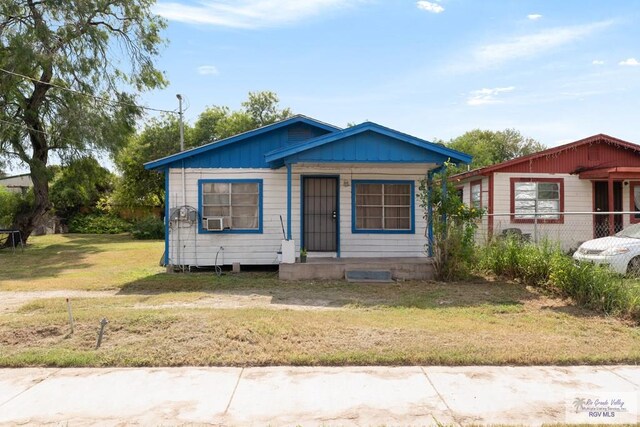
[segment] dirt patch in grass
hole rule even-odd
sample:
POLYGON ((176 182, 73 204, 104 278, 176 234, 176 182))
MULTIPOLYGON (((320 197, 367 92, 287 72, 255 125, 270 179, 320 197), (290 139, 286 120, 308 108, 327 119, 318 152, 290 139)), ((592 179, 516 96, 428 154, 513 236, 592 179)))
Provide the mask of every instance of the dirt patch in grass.
POLYGON ((63 290, 47 291, 24 292, 18 291, 0 292, 0 313, 15 312, 20 308, 31 302, 44 299, 49 299, 60 298, 64 299, 69 298, 73 299, 80 298, 101 298, 115 295, 115 291, 85 291, 63 290))
POLYGON ((23 306, 15 313, 0 314, 0 366, 69 366, 296 365, 517 364, 579 364, 640 363, 640 334, 638 329, 615 319, 602 317, 593 312, 573 307, 569 301, 556 300, 515 284, 499 282, 456 283, 412 282, 378 285, 351 284, 336 282, 268 284, 269 275, 250 275, 225 278, 207 278, 198 291, 122 293, 118 296, 74 300, 76 332, 69 335, 64 299, 35 300, 23 306), (94 351, 99 321, 103 316, 109 319, 102 348, 94 351), (256 305, 224 308, 208 305, 226 298, 256 305), (268 309, 286 303, 289 309, 268 309), (230 288, 232 282, 242 282, 234 289, 230 288))
POLYGON ((279 282, 276 273, 203 274, 165 274, 157 264, 163 249, 162 242, 136 242, 125 236, 95 236, 69 235, 36 237, 23 255, 0 250, 0 290, 13 292, 0 292, 0 366, 157 366, 212 365, 250 366, 265 365, 547 364, 640 363, 640 328, 573 305, 570 301, 551 298, 515 283, 481 280, 461 283, 403 282, 387 284, 361 284, 336 281, 279 282), (65 297, 72 297, 76 332, 69 334, 65 297), (101 349, 94 350, 100 321, 105 316, 109 321, 101 349), (83 290, 103 290, 88 294, 83 290))

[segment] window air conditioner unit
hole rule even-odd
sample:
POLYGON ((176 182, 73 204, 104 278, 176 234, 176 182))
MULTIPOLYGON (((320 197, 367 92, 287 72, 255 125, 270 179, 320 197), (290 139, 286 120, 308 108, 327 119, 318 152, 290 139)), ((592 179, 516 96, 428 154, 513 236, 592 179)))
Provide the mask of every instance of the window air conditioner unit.
POLYGON ((222 231, 224 228, 223 222, 223 218, 221 217, 215 217, 213 218, 204 218, 204 228, 208 231, 222 231))

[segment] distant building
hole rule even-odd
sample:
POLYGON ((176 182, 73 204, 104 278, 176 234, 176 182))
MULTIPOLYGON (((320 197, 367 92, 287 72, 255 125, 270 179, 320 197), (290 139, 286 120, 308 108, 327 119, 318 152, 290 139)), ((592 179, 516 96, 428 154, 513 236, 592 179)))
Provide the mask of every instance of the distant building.
POLYGON ((6 187, 9 191, 19 193, 25 194, 33 185, 30 174, 27 173, 23 174, 4 177, 0 177, 0 186, 6 187))
POLYGON ((488 236, 502 230, 518 228, 524 234, 536 235, 536 228, 539 236, 562 241, 565 249, 575 248, 587 239, 609 236, 634 223, 640 223, 640 146, 603 134, 598 134, 590 137, 525 156, 452 176, 451 181, 455 184, 464 203, 485 210, 487 214, 479 225, 481 232, 488 236))

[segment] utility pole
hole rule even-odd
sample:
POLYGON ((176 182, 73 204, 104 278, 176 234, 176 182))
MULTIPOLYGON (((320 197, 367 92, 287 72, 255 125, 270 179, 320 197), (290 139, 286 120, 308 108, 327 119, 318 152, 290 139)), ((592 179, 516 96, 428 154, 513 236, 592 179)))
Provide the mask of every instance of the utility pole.
POLYGON ((179 101, 179 119, 180 141, 180 151, 184 151, 184 124, 183 117, 182 100, 182 96, 181 94, 177 94, 176 96, 179 101))
MULTIPOLYGON (((179 121, 180 143, 180 152, 184 151, 184 125, 182 103, 182 95, 178 94, 176 96, 179 102, 179 121)), ((182 160, 181 174, 182 176, 182 205, 185 206, 186 204, 186 178, 184 164, 184 160, 182 160)))

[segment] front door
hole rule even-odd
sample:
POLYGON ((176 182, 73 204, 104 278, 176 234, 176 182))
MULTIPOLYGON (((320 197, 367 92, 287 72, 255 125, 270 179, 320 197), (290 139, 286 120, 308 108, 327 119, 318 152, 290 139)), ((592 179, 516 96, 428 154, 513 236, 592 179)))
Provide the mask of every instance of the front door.
POLYGON ((337 246, 337 232, 338 224, 337 209, 338 203, 337 199, 338 195, 338 178, 334 177, 303 177, 303 239, 302 244, 305 249, 310 252, 336 252, 337 246))
MULTIPOLYGON (((604 181, 596 181, 594 184, 594 212, 609 212, 608 203, 608 182, 604 181)), ((610 235, 608 219, 609 215, 596 215, 594 217, 594 237, 597 238, 608 236, 610 235)), ((614 211, 622 211, 622 182, 618 181, 613 182, 614 196, 614 211)), ((618 214, 614 216, 614 232, 617 232, 621 230, 623 226, 623 222, 622 215, 618 214)))

